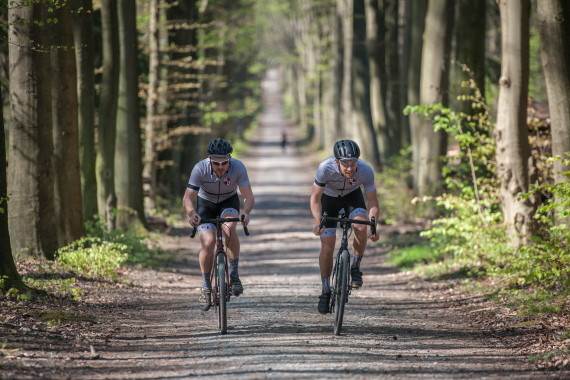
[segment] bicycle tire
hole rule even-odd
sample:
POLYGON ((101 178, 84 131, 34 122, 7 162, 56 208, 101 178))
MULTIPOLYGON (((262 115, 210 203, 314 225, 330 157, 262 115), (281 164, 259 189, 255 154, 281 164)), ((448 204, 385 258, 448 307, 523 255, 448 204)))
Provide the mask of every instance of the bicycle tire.
POLYGON ((219 294, 218 317, 218 326, 221 334, 227 334, 227 310, 226 306, 227 298, 227 294, 228 290, 226 282, 226 268, 225 255, 219 254, 217 257, 216 269, 217 273, 217 282, 219 294))
POLYGON ((336 274, 335 295, 336 301, 335 299, 336 306, 335 310, 334 329, 334 335, 340 335, 342 327, 345 306, 348 294, 348 271, 350 264, 350 257, 348 251, 341 252, 341 256, 338 265, 336 274))

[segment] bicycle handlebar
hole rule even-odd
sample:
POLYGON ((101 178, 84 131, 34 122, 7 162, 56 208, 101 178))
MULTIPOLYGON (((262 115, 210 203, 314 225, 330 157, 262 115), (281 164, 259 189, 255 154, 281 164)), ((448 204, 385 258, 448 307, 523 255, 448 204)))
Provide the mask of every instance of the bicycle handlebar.
MULTIPOLYGON (((243 229, 246 236, 250 236, 247 226, 243 223, 245 218, 244 214, 243 216, 242 214, 241 219, 236 217, 220 218, 222 217, 212 218, 207 218, 201 219, 202 224, 203 223, 211 223, 216 225, 217 226, 220 224, 231 222, 242 222, 243 229)), ((197 226, 194 226, 191 234, 191 238, 194 238, 196 234, 197 230, 197 226)))
POLYGON ((324 213, 321 219, 320 228, 324 227, 326 221, 337 222, 343 223, 356 224, 369 225, 371 228, 372 235, 376 235, 376 221, 374 217, 372 217, 370 221, 366 221, 357 219, 344 218, 330 217, 325 213, 324 213))

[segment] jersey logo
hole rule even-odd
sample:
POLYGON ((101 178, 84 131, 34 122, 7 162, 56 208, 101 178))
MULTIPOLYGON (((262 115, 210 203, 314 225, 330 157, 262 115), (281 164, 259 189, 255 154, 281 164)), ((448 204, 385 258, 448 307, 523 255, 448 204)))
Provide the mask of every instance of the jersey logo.
POLYGON ((225 177, 223 180, 224 184, 227 186, 229 186, 231 183, 231 179, 229 177, 225 177))

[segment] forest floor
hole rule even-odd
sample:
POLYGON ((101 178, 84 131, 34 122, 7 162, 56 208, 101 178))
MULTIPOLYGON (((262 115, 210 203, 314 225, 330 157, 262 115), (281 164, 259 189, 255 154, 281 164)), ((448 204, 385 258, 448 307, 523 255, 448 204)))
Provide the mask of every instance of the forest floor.
MULTIPOLYGON (((155 268, 126 268, 118 282, 79 279, 77 284, 83 292, 79 301, 53 296, 22 302, 0 298, 0 378, 35 379, 39 378, 100 379, 139 378, 172 379, 200 376, 223 378, 514 378, 570 378, 567 356, 556 354, 568 349, 569 336, 565 341, 559 337, 568 327, 568 317, 521 317, 481 295, 459 291, 456 279, 427 283, 410 272, 402 272, 385 262, 393 237, 418 230, 416 226, 386 226, 381 229, 382 241, 370 246, 363 261, 364 287, 352 293, 345 315, 344 334, 335 338, 332 333, 332 315, 318 315, 316 308, 320 287, 318 264, 319 240, 311 232, 308 198, 317 157, 298 153, 293 145, 282 153, 279 143, 281 131, 286 127, 294 140, 296 131, 284 121, 275 78, 264 82, 266 108, 249 152, 242 158, 248 168, 257 203, 250 226, 251 237, 241 235, 242 253, 240 271, 245 290, 243 296, 231 299, 228 312, 229 332, 224 336, 218 335, 215 311, 201 312, 197 303, 200 278, 197 260, 197 241, 189 238, 190 229, 184 225, 173 225, 161 234, 158 243, 164 252, 155 261, 155 268)), ((21 264, 20 269, 29 276, 43 278, 51 276, 36 265, 21 264)))

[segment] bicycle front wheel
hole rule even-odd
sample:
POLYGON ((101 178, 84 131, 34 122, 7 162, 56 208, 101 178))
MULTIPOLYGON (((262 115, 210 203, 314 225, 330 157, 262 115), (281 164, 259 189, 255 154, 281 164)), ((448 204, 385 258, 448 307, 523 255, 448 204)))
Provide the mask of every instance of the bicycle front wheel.
POLYGON ((349 251, 345 250, 340 254, 341 256, 336 269, 335 298, 336 307, 335 309, 334 332, 335 335, 340 335, 343 321, 344 310, 348 295, 348 276, 350 265, 349 251))
POLYGON ((226 281, 226 259, 224 254, 218 254, 217 259, 216 268, 217 282, 219 294, 218 321, 218 326, 221 334, 227 334, 227 310, 226 306, 227 298, 227 293, 228 291, 226 281))

